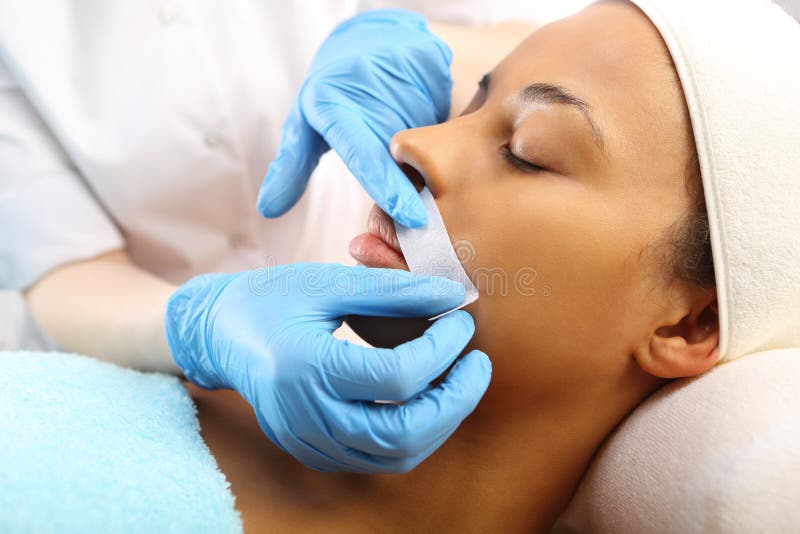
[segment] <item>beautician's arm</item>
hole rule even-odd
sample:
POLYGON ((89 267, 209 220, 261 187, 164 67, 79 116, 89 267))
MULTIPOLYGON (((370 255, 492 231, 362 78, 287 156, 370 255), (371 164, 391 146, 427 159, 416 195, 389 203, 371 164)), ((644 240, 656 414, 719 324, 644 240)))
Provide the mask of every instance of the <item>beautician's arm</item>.
POLYGON ((48 273, 26 292, 26 298, 33 316, 40 328, 64 350, 95 357, 122 365, 143 370, 181 373, 173 361, 164 335, 164 310, 169 297, 176 287, 134 265, 125 251, 115 251, 90 260, 67 264, 48 273))

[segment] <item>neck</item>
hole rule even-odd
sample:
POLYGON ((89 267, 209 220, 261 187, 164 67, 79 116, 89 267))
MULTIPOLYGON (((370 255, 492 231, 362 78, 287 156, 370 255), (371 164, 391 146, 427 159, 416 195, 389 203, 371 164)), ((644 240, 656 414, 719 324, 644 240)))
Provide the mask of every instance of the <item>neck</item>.
POLYGON ((582 474, 605 435, 657 384, 653 382, 633 393, 617 385, 614 393, 583 389, 581 394, 538 403, 534 409, 510 409, 490 390, 476 410, 437 452, 409 474, 370 476, 313 472, 291 461, 265 441, 248 407, 232 394, 225 397, 228 408, 221 410, 210 407, 210 396, 228 392, 209 392, 191 389, 198 403, 203 434, 231 485, 246 524, 275 527, 277 521, 287 530, 305 530, 316 525, 326 529, 344 520, 352 532, 357 524, 367 531, 433 531, 438 530, 455 531, 547 532, 568 502, 582 474), (241 414, 239 422, 230 414, 233 403, 241 414), (626 391, 624 399, 618 391, 626 391))
POLYGON ((462 531, 546 532, 567 504, 584 470, 596 449, 619 418, 608 414, 586 417, 586 409, 566 409, 521 413, 511 417, 507 414, 497 414, 487 398, 441 449, 412 472, 401 477, 385 476, 371 478, 369 491, 383 496, 377 501, 388 505, 386 510, 375 510, 384 517, 391 514, 411 531, 441 529, 462 531), (419 523, 418 529, 409 524, 410 519, 419 523))

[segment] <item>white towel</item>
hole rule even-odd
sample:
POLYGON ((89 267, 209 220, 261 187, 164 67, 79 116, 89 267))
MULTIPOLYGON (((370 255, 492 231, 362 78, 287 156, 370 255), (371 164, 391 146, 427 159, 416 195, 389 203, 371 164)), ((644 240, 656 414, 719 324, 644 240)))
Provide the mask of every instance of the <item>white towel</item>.
POLYGON ((699 378, 676 381, 660 390, 637 409, 608 440, 587 472, 572 502, 552 532, 560 534, 574 532, 623 534, 649 532, 685 534, 696 533, 800 532, 800 511, 797 506, 800 489, 800 349, 783 349, 751 355, 717 367, 699 378))
POLYGON ((690 112, 699 157, 708 212, 719 302, 721 359, 728 360, 756 351, 800 345, 800 25, 770 0, 633 0, 649 17, 662 34, 676 65, 690 112))

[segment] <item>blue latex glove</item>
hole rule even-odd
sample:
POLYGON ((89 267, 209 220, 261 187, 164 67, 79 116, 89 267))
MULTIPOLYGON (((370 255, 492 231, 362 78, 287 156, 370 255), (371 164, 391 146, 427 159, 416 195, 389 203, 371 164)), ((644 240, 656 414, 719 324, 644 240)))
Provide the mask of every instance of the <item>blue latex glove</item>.
POLYGON ((485 354, 474 350, 459 360, 440 385, 432 388, 429 383, 446 370, 462 351, 475 330, 471 315, 460 310, 435 321, 423 336, 390 350, 364 347, 334 338, 331 333, 342 324, 342 317, 349 314, 391 316, 430 316, 458 306, 464 297, 464 286, 442 278, 420 278, 404 271, 323 264, 296 264, 237 274, 202 275, 191 280, 174 293, 166 308, 167 338, 175 360, 190 381, 205 388, 230 388, 239 392, 253 407, 262 429, 274 443, 309 467, 325 471, 341 470, 366 473, 395 473, 408 471, 434 452, 473 410, 489 385, 491 365, 485 354), (402 404, 377 404, 374 400, 406 401, 402 404))
POLYGON ((390 156, 388 148, 391 137, 400 130, 443 122, 449 115, 452 82, 449 69, 452 54, 447 45, 428 30, 425 18, 418 14, 396 10, 379 10, 364 13, 346 21, 336 28, 317 52, 306 79, 283 127, 281 146, 262 185, 258 200, 258 209, 265 217, 278 217, 292 207, 304 192, 310 175, 322 155, 331 147, 336 151, 375 202, 390 216, 407 227, 419 227, 426 223, 426 211, 414 187, 390 156))

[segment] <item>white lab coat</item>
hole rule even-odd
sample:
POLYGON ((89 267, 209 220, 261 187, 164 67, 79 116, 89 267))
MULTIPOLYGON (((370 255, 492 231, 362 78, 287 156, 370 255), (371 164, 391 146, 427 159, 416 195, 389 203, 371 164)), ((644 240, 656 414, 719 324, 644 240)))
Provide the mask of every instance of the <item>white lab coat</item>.
POLYGON ((180 282, 199 272, 236 270, 263 264, 270 253, 278 263, 295 260, 303 244, 303 218, 308 202, 285 220, 269 222, 260 218, 254 208, 258 188, 278 145, 281 125, 314 51, 335 24, 355 11, 355 2, 190 2, 155 5, 151 2, 64 1, 3 3, 0 9, 0 60, 5 72, 0 73, 0 137, 12 139, 0 144, 0 229, 0 287, 25 288, 54 266, 126 246, 135 263, 171 281, 180 282))
MULTIPOLYGON (((125 247, 137 264, 175 284, 201 272, 233 271, 296 261, 347 261, 346 243, 361 225, 370 202, 335 157, 323 164, 305 197, 286 217, 264 221, 255 210, 256 193, 279 143, 280 127, 302 81, 314 51, 336 23, 362 9, 392 2, 347 0, 237 1, 166 1, 47 0, 0 3, 0 289, 23 290, 54 267, 125 247), (336 172, 323 172, 326 167, 339 167, 336 172)), ((26 345, 19 336, 31 326, 10 325, 22 300, 7 293, 0 298, 0 349, 26 345)), ((479 21, 496 8, 482 7, 475 0, 449 1, 449 11, 479 21)))

